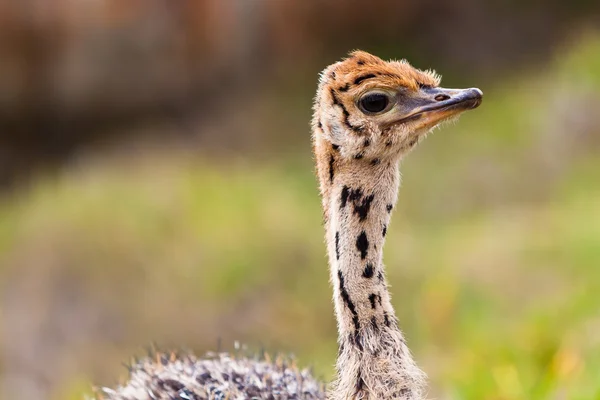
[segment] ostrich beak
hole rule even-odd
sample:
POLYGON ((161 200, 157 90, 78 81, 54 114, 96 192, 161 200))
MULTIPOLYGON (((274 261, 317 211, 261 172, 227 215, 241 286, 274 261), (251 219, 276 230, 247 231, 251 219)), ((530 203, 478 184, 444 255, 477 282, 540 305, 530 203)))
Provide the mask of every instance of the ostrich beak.
POLYGON ((410 112, 397 122, 405 122, 421 120, 423 125, 432 126, 442 121, 457 115, 467 110, 473 109, 481 105, 483 93, 479 88, 457 89, 450 89, 435 87, 433 88, 424 88, 420 89, 415 97, 410 100, 410 112))

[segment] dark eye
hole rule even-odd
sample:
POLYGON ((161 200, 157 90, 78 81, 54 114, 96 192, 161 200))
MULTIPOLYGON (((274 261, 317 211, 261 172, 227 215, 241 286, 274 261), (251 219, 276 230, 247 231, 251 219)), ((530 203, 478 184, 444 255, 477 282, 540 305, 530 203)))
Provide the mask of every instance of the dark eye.
POLYGON ((362 97, 359 102, 359 106, 363 112, 370 113, 378 113, 384 111, 388 106, 390 102, 387 94, 383 93, 370 93, 362 97))

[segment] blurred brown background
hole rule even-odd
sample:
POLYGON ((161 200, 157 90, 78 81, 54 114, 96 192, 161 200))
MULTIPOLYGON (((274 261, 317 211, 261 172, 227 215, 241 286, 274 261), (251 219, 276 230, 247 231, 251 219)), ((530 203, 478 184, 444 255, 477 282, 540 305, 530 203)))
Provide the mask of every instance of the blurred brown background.
MULTIPOLYGON (((564 43, 580 27, 597 23, 599 5, 594 1, 509 1, 483 2, 475 0, 406 2, 393 0, 382 0, 367 4, 363 1, 215 0, 189 1, 114 1, 29 0, 0 3, 0 110, 1 182, 6 185, 41 164, 62 163, 81 148, 112 140, 129 139, 130 127, 148 123, 176 124, 179 135, 201 137, 203 145, 226 148, 271 145, 270 139, 210 135, 195 128, 206 120, 228 119, 233 109, 246 112, 256 100, 265 96, 270 88, 290 84, 289 80, 311 82, 320 68, 355 48, 365 48, 385 56, 407 58, 417 65, 434 66, 462 83, 467 76, 476 82, 484 82, 520 68, 543 63, 557 44, 564 43)), ((280 141, 299 143, 306 137, 287 137, 280 141)))
POLYGON ((240 340, 256 347, 297 352, 302 365, 312 365, 327 380, 335 357, 335 326, 330 305, 316 185, 312 173, 308 126, 318 71, 358 47, 386 58, 406 58, 419 68, 436 68, 447 86, 479 86, 486 95, 481 112, 436 135, 407 160, 398 219, 391 234, 387 265, 398 264, 391 279, 408 280, 413 290, 395 295, 401 319, 420 361, 432 376, 432 395, 446 399, 547 399, 600 397, 599 364, 589 360, 598 352, 598 342, 575 335, 585 329, 598 334, 599 302, 582 294, 599 288, 599 261, 600 159, 600 2, 591 0, 498 1, 460 0, 451 1, 133 0, 19 0, 0 3, 0 394, 38 399, 80 398, 92 381, 110 385, 125 373, 118 363, 153 340, 164 346, 188 346, 199 352, 240 340), (562 298, 564 308, 551 302, 562 298))

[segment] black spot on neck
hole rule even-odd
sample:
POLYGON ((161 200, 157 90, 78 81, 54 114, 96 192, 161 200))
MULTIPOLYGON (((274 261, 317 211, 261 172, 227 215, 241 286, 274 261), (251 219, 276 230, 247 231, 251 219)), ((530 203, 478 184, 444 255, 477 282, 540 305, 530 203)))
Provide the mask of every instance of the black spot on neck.
POLYGON ((373 293, 369 295, 369 299, 371 306, 372 309, 374 309, 376 308, 377 300, 377 294, 373 293))
POLYGON ((381 161, 379 158, 376 158, 371 161, 371 165, 374 166, 379 165, 381 161))
POLYGON ((382 236, 385 237, 387 233, 387 225, 384 224, 382 231, 382 236))
POLYGON ((363 195, 362 189, 360 188, 356 189, 350 190, 349 199, 350 201, 355 202, 361 199, 363 195))
POLYGON ((362 152, 359 153, 355 155, 354 154, 354 159, 359 160, 363 158, 364 157, 364 153, 362 152))
POLYGON ((344 208, 346 206, 350 191, 350 190, 347 186, 343 186, 341 193, 340 202, 340 208, 344 208))
POLYGON ((377 275, 378 280, 381 282, 385 281, 384 280, 384 277, 382 272, 380 270, 377 275))
POLYGON ((386 209, 388 213, 392 211, 393 207, 393 205, 392 204, 388 204, 386 207, 386 209))
POLYGON ((363 145, 365 147, 366 147, 370 146, 371 142, 368 138, 364 140, 363 145))
POLYGON ((334 164, 335 160, 333 155, 330 155, 329 164, 329 175, 330 183, 333 183, 334 179, 334 164))
POLYGON ((374 199, 374 195, 372 193, 370 196, 364 197, 360 203, 359 202, 355 202, 354 207, 354 213, 358 215, 359 217, 359 221, 365 221, 367 217, 370 210, 371 204, 374 199))
POLYGON ((330 75, 331 79, 334 80, 336 79, 336 75, 335 71, 332 71, 330 75))
POLYGON ((365 231, 362 231, 357 238, 356 242, 356 246, 360 253, 363 260, 366 258, 368 252, 369 242, 366 234, 365 231))
POLYGON ((350 195, 347 199, 351 201, 354 202, 360 201, 362 198, 363 193, 361 188, 357 188, 359 189, 350 190, 350 195))
POLYGON ((340 147, 340 146, 336 144, 332 144, 332 148, 334 151, 338 151, 340 147))
POLYGON ((364 196, 361 188, 354 189, 350 189, 344 186, 342 193, 342 209, 345 205, 347 200, 351 201, 354 205, 353 213, 358 215, 361 222, 366 220, 371 207, 371 203, 372 203, 374 199, 374 195, 364 196))
POLYGON ((336 259, 338 260, 340 259, 339 244, 339 232, 336 232, 335 237, 335 245, 336 259))
POLYGON ((374 74, 368 74, 358 77, 354 80, 354 84, 357 85, 363 81, 369 79, 376 77, 376 75, 374 74))
POLYGON ((345 288, 344 281, 343 273, 338 269, 339 288, 341 297, 353 316, 353 323, 356 331, 358 331, 360 327, 358 316, 354 303, 352 302, 348 293, 345 288))
POLYGON ((390 147, 392 144, 392 142, 390 141, 386 141, 385 145, 386 147, 390 147))
POLYGON ((366 265, 362 275, 365 278, 372 278, 374 273, 374 269, 372 264, 371 263, 367 263, 367 265, 366 265))
POLYGON ((347 84, 343 86, 338 89, 340 92, 344 92, 348 91, 350 86, 349 83, 345 83, 347 84))
POLYGON ((322 124, 320 120, 319 120, 317 125, 319 129, 322 129, 322 124))

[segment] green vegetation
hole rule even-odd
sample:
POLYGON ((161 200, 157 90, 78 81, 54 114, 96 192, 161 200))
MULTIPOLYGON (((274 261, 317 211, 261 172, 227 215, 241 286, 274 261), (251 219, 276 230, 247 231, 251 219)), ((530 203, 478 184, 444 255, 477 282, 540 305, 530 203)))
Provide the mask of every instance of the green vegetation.
MULTIPOLYGON (((404 182, 386 248, 386 258, 396 309, 417 359, 430 376, 432 398, 466 400, 600 399, 600 178, 600 120, 598 115, 600 99, 600 37, 589 36, 545 71, 512 79, 486 91, 483 107, 463 117, 460 123, 436 133, 403 163, 404 182)), ((302 365, 311 365, 326 380, 331 374, 336 351, 336 332, 331 307, 319 201, 307 144, 297 159, 216 167, 207 157, 201 161, 177 154, 155 154, 133 162, 117 161, 88 165, 57 177, 45 179, 0 204, 0 271, 16 286, 35 278, 48 283, 48 289, 28 296, 37 296, 40 306, 57 301, 55 279, 69 279, 83 289, 70 301, 88 304, 87 313, 109 314, 118 334, 82 333, 76 345, 65 344, 56 351, 83 354, 74 365, 81 371, 94 371, 94 376, 66 376, 57 398, 78 398, 87 378, 109 384, 124 373, 119 362, 153 339, 166 346, 184 344, 198 352, 216 347, 218 337, 225 345, 239 339, 253 346, 294 352, 302 365)))

